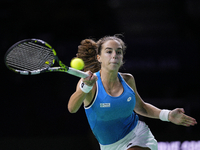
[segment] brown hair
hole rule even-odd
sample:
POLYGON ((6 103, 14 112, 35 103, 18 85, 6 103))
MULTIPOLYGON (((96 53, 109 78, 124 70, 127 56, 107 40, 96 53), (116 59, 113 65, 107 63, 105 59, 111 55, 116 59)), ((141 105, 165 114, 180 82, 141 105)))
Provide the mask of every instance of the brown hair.
POLYGON ((94 73, 95 72, 99 71, 101 67, 100 63, 97 59, 97 55, 99 55, 101 54, 102 46, 105 42, 110 40, 114 40, 118 41, 122 45, 123 55, 125 54, 126 46, 124 42, 120 39, 118 35, 113 35, 115 36, 106 36, 97 41, 97 44, 94 40, 90 39, 86 39, 81 41, 81 45, 78 46, 78 50, 77 57, 82 59, 83 60, 85 64, 84 71, 88 71, 89 70, 94 73))
POLYGON ((119 38, 119 35, 115 35, 113 36, 106 36, 100 39, 97 43, 98 49, 97 50, 97 54, 101 55, 99 54, 101 54, 102 46, 105 42, 110 40, 114 40, 118 41, 121 45, 122 46, 123 56, 125 54, 126 46, 124 42, 123 42, 121 38, 119 38))
POLYGON ((78 46, 78 50, 77 57, 82 59, 83 60, 85 64, 84 69, 85 72, 89 70, 94 73, 95 72, 99 71, 100 69, 100 64, 98 60, 97 59, 97 45, 95 41, 91 39, 86 39, 81 41, 81 45, 78 46))

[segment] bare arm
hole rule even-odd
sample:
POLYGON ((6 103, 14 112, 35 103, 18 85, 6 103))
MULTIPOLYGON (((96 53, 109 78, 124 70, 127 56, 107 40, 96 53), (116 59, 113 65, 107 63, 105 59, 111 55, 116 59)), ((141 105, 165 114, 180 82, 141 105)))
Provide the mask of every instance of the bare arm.
POLYGON ((69 100, 68 105, 68 109, 70 113, 76 113, 79 109, 83 103, 84 101, 85 105, 90 104, 90 102, 91 102, 95 92, 96 88, 96 86, 94 86, 94 85, 97 79, 97 76, 92 73, 89 71, 88 70, 89 77, 83 79, 80 79, 77 85, 76 90, 72 95, 69 100), (80 88, 80 86, 81 80, 87 85, 89 86, 93 86, 93 89, 88 93, 84 93, 80 88))
MULTIPOLYGON (((135 82, 134 77, 130 74, 126 74, 125 77, 126 82, 131 86, 135 93, 136 99, 136 105, 134 111, 135 109, 135 112, 141 115, 146 117, 159 119, 159 115, 161 111, 162 110, 148 103, 145 103, 140 96, 137 91, 135 82)), ((189 126, 197 124, 196 120, 193 118, 184 114, 184 109, 182 108, 177 108, 171 111, 170 112, 168 116, 169 121, 173 123, 178 125, 189 126)))
POLYGON ((136 103, 134 111, 140 115, 151 118, 154 118, 159 119, 159 115, 161 110, 154 106, 148 103, 145 103, 140 96, 137 91, 137 90, 134 78, 131 74, 126 74, 126 78, 125 79, 126 81, 133 90, 134 90, 136 99, 136 103))

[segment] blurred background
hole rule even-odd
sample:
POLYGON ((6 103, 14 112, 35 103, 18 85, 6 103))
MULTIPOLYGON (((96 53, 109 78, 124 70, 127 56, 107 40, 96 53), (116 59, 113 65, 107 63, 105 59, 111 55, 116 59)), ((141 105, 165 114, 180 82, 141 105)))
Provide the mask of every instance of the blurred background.
MULTIPOLYGON (((124 66, 120 72, 129 72, 135 77, 138 91, 144 100, 160 108, 174 109, 180 107, 185 109, 185 113, 200 121, 199 110, 200 83, 199 76, 200 56, 199 52, 200 44, 200 0, 95 0, 72 0, 74 1, 64 0, 1 0, 0 3, 0 65, 2 73, 1 84, 0 119, 0 150, 92 150, 99 150, 98 144, 91 132, 83 107, 75 114, 70 114, 66 107, 70 96, 75 90, 78 78, 64 73, 50 73, 32 76, 24 76, 16 74, 8 70, 4 64, 4 54, 11 45, 20 40, 28 38, 39 38, 51 44, 57 52, 60 59, 68 66, 71 60, 76 54, 78 46, 83 39, 88 38, 98 39, 106 35, 123 34, 123 39, 127 45, 127 49, 124 66)), ((146 122, 150 128, 158 142, 191 141, 200 141, 200 130, 199 125, 192 127, 184 127, 165 122, 158 120, 145 118, 140 116, 140 119, 146 122)), ((176 150, 168 147, 162 150, 176 150)))

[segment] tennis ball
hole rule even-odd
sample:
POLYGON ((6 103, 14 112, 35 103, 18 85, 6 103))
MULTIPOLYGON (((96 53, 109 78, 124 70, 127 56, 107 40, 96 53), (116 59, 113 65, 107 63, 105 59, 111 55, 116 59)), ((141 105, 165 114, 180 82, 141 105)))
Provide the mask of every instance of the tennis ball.
POLYGON ((84 61, 82 59, 78 58, 73 58, 70 63, 70 66, 75 69, 80 70, 82 70, 84 67, 84 61))

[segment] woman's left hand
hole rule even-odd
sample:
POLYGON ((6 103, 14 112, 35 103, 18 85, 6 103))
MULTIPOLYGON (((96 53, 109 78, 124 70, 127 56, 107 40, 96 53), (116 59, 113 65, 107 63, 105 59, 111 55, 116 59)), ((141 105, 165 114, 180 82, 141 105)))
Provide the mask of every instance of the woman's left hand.
POLYGON ((193 118, 184 114, 185 113, 183 108, 177 108, 173 110, 169 113, 169 121, 170 121, 175 124, 179 125, 188 126, 186 127, 193 126, 198 123, 196 121, 194 118, 193 118))

